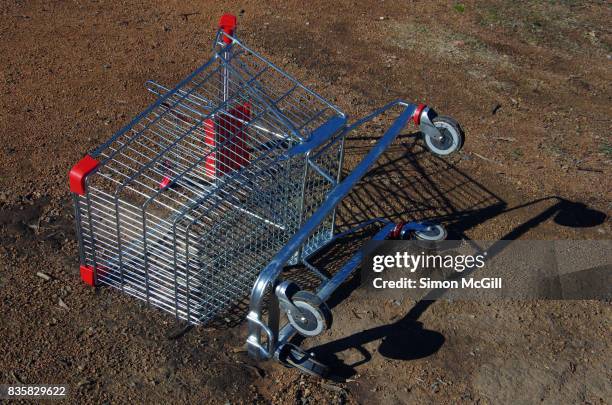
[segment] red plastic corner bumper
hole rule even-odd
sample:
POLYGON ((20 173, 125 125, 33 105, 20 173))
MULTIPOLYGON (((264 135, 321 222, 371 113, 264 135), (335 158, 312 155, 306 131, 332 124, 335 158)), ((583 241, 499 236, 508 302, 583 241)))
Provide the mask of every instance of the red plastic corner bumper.
POLYGON ((91 172, 99 165, 98 161, 89 155, 84 156, 78 163, 73 166, 69 173, 69 177, 70 191, 79 195, 83 195, 85 192, 85 180, 87 175, 91 172))
POLYGON ((96 285, 95 274, 94 270, 92 266, 81 265, 80 268, 80 274, 83 281, 87 284, 91 286, 95 286, 96 285))
MULTIPOLYGON (((219 27, 224 33, 228 35, 233 36, 237 25, 237 16, 230 14, 225 14, 221 16, 219 23, 219 27)), ((233 41, 228 37, 223 35, 223 40, 227 45, 233 41)))

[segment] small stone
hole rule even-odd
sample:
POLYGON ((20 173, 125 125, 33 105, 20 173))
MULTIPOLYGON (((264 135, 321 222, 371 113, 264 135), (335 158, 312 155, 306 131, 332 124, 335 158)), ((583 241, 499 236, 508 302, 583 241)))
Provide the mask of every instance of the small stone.
POLYGON ((58 300, 58 305, 62 308, 68 310, 69 310, 69 308, 65 302, 60 298, 58 300))
POLYGON ((495 115, 499 110, 502 106, 500 103, 495 103, 492 108, 491 113, 493 115, 495 115))
POLYGON ((92 380, 88 378, 86 378, 82 380, 77 384, 77 387, 81 387, 88 386, 94 384, 95 381, 92 380))

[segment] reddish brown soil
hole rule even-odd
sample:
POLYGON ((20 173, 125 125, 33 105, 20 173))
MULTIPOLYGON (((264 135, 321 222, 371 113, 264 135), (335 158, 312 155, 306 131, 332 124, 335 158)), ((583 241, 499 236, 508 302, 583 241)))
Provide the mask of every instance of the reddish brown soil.
MULTIPOLYGON (((371 300, 358 289, 334 309, 334 328, 318 339, 304 342, 324 357, 346 381, 325 383, 271 363, 255 364, 242 352, 245 326, 195 328, 176 340, 166 338, 176 326, 172 318, 109 289, 89 289, 80 282, 66 172, 73 164, 153 101, 142 85, 148 78, 171 85, 207 59, 216 21, 224 11, 239 14, 241 39, 356 117, 398 97, 427 103, 460 121, 468 137, 463 152, 445 161, 428 157, 406 132, 407 147, 397 143, 345 204, 339 219, 344 225, 377 214, 401 219, 437 215, 455 232, 474 239, 611 239, 611 221, 590 221, 596 210, 608 216, 612 209, 611 64, 612 53, 611 8, 605 2, 543 1, 520 3, 498 0, 455 2, 328 1, 296 2, 198 2, 189 0, 156 2, 44 1, 5 1, 0 4, 0 344, 0 383, 67 383, 70 387, 70 402, 145 403, 179 402, 218 403, 426 402, 445 403, 608 403, 612 394, 610 305, 603 302, 438 302, 431 304, 371 300), (563 227, 553 220, 559 210, 568 211, 579 227, 563 227), (431 207, 424 208, 416 194, 438 190, 431 207), (48 282, 36 275, 37 271, 50 275, 48 282), (434 176, 422 168, 438 168, 434 176)), ((347 142, 347 167, 356 164, 378 132, 347 142)))

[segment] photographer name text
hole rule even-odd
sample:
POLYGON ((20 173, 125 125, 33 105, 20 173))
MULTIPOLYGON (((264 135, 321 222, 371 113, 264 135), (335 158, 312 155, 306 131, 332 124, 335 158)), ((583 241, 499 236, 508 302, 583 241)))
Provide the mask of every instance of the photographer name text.
POLYGON ((415 279, 405 277, 395 280, 385 280, 381 277, 377 277, 372 280, 373 287, 379 289, 458 289, 462 288, 477 289, 502 289, 502 279, 498 277, 477 279, 473 278, 464 278, 460 280, 436 280, 426 277, 415 279))

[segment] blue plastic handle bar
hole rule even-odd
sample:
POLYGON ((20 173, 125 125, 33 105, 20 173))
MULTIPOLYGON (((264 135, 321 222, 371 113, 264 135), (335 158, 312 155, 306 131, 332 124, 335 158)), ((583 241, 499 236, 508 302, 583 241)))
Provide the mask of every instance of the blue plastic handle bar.
POLYGON ((291 148, 287 153, 287 157, 291 157, 309 152, 322 144, 341 129, 345 127, 347 121, 347 117, 335 116, 314 130, 308 140, 291 148))

